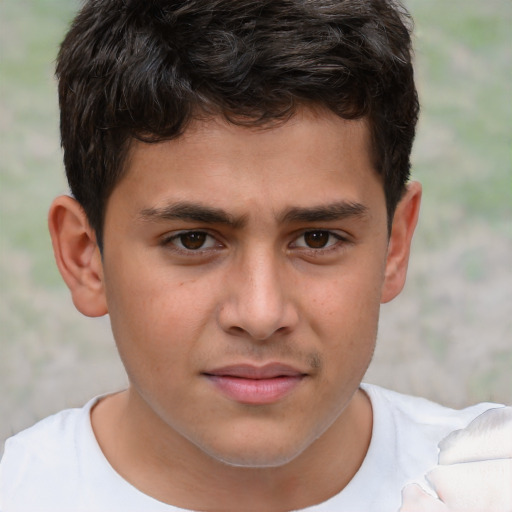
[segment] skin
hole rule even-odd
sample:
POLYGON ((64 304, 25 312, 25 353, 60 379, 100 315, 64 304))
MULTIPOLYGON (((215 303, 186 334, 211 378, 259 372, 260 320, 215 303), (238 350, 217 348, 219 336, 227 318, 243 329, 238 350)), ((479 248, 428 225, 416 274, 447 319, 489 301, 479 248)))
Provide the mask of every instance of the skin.
POLYGON ((371 439, 372 418, 371 403, 358 387, 374 352, 380 303, 396 297, 404 283, 411 240, 418 214, 421 192, 419 184, 410 184, 397 209, 389 239, 383 186, 370 161, 368 129, 364 120, 345 121, 328 112, 303 110, 285 123, 264 129, 234 126, 219 119, 194 122, 179 139, 151 145, 133 141, 126 173, 109 198, 105 218, 103 256, 99 254, 95 238, 80 207, 69 197, 56 198, 50 211, 49 223, 58 266, 71 291, 76 307, 86 315, 97 316, 109 313, 116 342, 130 381, 129 390, 103 399, 92 412, 92 425, 101 448, 114 469, 138 489, 159 500, 185 508, 205 510, 254 510, 279 511, 302 508, 325 500, 346 486, 362 463, 371 439), (243 403, 223 394, 207 375, 216 368, 242 363, 260 367, 268 363, 288 364, 302 374, 290 393, 268 404, 243 403))

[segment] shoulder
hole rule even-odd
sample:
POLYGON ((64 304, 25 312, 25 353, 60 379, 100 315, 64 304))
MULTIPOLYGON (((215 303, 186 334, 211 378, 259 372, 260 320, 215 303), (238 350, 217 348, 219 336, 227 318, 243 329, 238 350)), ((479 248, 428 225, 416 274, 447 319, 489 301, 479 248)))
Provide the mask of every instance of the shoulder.
POLYGON ((439 442, 453 432, 465 428, 477 417, 487 410, 503 406, 492 403, 481 403, 461 409, 449 408, 426 399, 407 395, 371 385, 362 385, 370 398, 373 410, 373 429, 368 458, 381 467, 387 464, 391 468, 389 478, 395 479, 400 489, 405 483, 421 478, 424 473, 437 464, 439 453, 439 442))
POLYGON ((324 503, 311 509, 317 511, 347 510, 361 512, 376 510, 380 512, 396 511, 400 506, 402 489, 406 484, 417 481, 423 483, 423 475, 437 464, 440 441, 453 431, 464 428, 475 418, 487 410, 500 406, 499 404, 483 403, 459 410, 446 407, 423 398, 410 396, 369 384, 362 384, 361 388, 369 397, 372 405, 373 415, 372 439, 365 458, 360 468, 349 484, 340 493, 324 503))
POLYGON ((27 456, 33 459, 42 457, 48 461, 50 455, 62 452, 69 453, 69 449, 74 447, 76 438, 89 422, 90 410, 99 399, 95 398, 87 403, 84 407, 63 410, 40 421, 31 427, 24 430, 7 440, 5 444, 5 451, 2 460, 2 467, 13 459, 14 454, 19 459, 27 456))
POLYGON ((442 433, 466 427, 471 421, 484 412, 490 409, 503 406, 500 404, 485 402, 460 409, 456 409, 444 406, 421 397, 411 396, 380 387, 375 385, 363 384, 362 388, 369 395, 376 416, 386 416, 391 419, 396 427, 401 426, 442 433))
POLYGON ((69 489, 73 487, 78 474, 77 469, 83 450, 84 443, 89 442, 88 437, 94 437, 90 424, 90 410, 99 399, 95 398, 87 403, 83 408, 65 410, 41 420, 33 426, 8 439, 5 444, 4 454, 0 463, 0 505, 6 505, 15 499, 17 503, 23 503, 23 497, 30 488, 30 495, 38 495, 42 498, 46 493, 51 492, 48 485, 50 478, 54 482, 59 481, 60 485, 69 489))
POLYGON ((459 410, 446 407, 423 398, 410 396, 369 384, 362 384, 361 388, 370 397, 373 413, 372 437, 369 448, 361 467, 347 487, 318 510, 329 510, 340 509, 358 511, 376 510, 383 511, 396 511, 400 507, 401 497, 401 489, 408 483, 416 481, 423 482, 423 475, 437 464, 439 452, 439 442, 453 431, 464 428, 474 419, 487 410, 500 406, 499 404, 483 403, 459 410), (371 484, 372 494, 366 491, 371 484))
POLYGON ((97 397, 88 402, 83 408, 65 410, 43 420, 6 441, 4 455, 0 464, 0 510, 7 512, 81 512, 98 511, 107 512, 172 511, 180 510, 156 500, 142 493, 126 481, 113 469, 104 455, 97 441, 91 424, 90 413, 92 409, 102 397, 97 397))

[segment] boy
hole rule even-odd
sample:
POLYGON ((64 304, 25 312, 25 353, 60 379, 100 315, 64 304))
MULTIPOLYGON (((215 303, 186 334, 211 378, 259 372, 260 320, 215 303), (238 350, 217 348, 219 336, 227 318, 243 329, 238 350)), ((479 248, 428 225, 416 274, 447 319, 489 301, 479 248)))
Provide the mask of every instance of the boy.
POLYGON ((460 412, 360 383, 374 350, 380 303, 394 299, 404 284, 410 245, 419 212, 421 187, 408 181, 410 153, 418 111, 405 11, 388 1, 164 1, 90 0, 84 6, 63 42, 57 65, 65 166, 73 197, 57 197, 50 210, 49 223, 57 264, 78 309, 87 316, 110 315, 114 336, 130 382, 128 391, 91 400, 82 410, 63 411, 7 442, 0 478, 4 510, 298 510, 397 510, 403 485, 422 476, 437 460, 437 442, 493 406, 485 403, 460 412))

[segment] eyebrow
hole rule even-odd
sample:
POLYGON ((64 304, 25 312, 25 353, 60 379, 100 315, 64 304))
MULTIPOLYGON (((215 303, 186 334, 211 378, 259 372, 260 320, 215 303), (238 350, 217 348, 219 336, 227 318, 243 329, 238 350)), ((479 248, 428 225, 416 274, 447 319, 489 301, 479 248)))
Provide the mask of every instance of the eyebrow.
POLYGON ((340 201, 324 205, 309 207, 294 207, 286 210, 280 218, 280 222, 300 222, 309 223, 335 221, 356 217, 365 217, 368 212, 368 208, 361 203, 355 202, 340 201))
MULTIPOLYGON (((247 223, 247 216, 234 217, 221 209, 190 202, 180 202, 158 207, 145 208, 139 212, 138 218, 143 221, 154 221, 152 222, 178 220, 208 224, 215 224, 226 225, 236 229, 244 227, 247 223)), ((362 204, 357 202, 338 201, 330 204, 308 207, 292 207, 285 210, 278 218, 279 223, 309 223, 334 221, 357 217, 367 216, 368 208, 362 204)))
POLYGON ((147 208, 140 211, 138 217, 144 221, 162 221, 179 220, 209 224, 221 224, 236 228, 240 228, 244 226, 247 220, 245 216, 236 218, 221 209, 194 203, 186 202, 179 202, 156 208, 147 208))

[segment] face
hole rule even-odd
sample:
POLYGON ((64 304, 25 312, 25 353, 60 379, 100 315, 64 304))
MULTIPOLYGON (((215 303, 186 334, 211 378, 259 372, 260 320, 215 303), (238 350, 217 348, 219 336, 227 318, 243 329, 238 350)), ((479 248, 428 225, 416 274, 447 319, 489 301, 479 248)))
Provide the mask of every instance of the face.
POLYGON ((127 172, 109 198, 105 219, 103 265, 106 298, 114 335, 131 383, 130 391, 171 434, 184 438, 206 455, 230 464, 255 467, 282 465, 299 455, 340 418, 356 391, 373 354, 388 245, 385 200, 382 185, 370 162, 367 127, 363 121, 345 121, 331 114, 302 111, 285 124, 265 130, 234 126, 217 119, 194 123, 181 138, 156 144, 133 143, 127 172))

